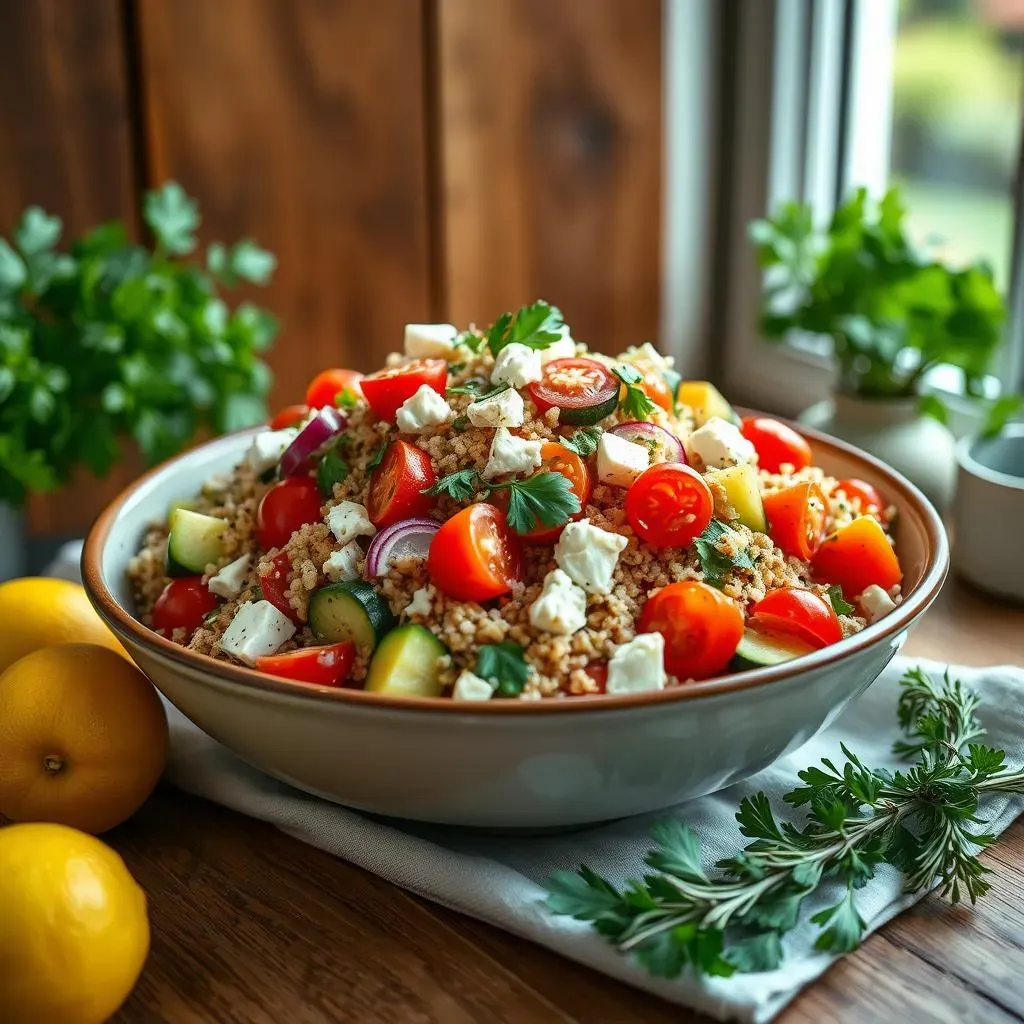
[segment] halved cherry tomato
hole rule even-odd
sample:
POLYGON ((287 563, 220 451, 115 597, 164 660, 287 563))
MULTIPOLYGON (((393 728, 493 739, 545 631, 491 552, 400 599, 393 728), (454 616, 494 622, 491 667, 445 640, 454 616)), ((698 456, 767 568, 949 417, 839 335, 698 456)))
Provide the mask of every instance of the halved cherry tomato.
POLYGON ((762 600, 754 604, 749 610, 749 624, 753 629, 768 633, 790 635, 819 649, 842 640, 842 629, 837 615, 829 602, 812 591, 789 587, 784 587, 769 591, 762 600))
POLYGON ((869 585, 875 584, 887 591, 902 580, 902 571, 892 546, 876 519, 866 515, 857 518, 825 539, 811 563, 815 579, 824 583, 839 583, 848 602, 855 601, 869 585))
POLYGON ((443 396, 447 383, 448 364, 442 359, 421 359, 398 366, 384 369, 363 378, 361 382, 362 392, 378 420, 394 423, 398 408, 425 384, 443 396))
MULTIPOLYGON (((568 479, 572 490, 580 502, 581 510, 574 518, 579 518, 591 496, 593 484, 590 472, 585 461, 578 455, 558 442, 546 442, 541 449, 542 465, 538 472, 550 471, 560 473, 568 479)), ((560 535, 565 526, 547 527, 539 525, 527 533, 516 534, 529 544, 553 543, 560 535)), ((508 491, 503 490, 494 494, 493 499, 503 511, 507 511, 508 491)))
POLYGON ((753 444, 758 456, 759 468, 777 474, 783 464, 792 465, 796 471, 805 468, 812 463, 812 454, 810 446, 804 438, 792 428, 777 420, 766 417, 753 417, 742 419, 741 433, 753 444))
POLYGON ((844 493, 848 499, 859 499, 862 512, 880 514, 886 506, 880 493, 872 484, 860 479, 841 480, 837 485, 836 490, 844 493))
POLYGON ((187 630, 189 639, 207 616, 218 607, 218 600, 203 583, 201 576, 174 578, 163 590, 154 605, 152 614, 154 630, 169 638, 175 629, 183 628, 187 630))
POLYGON ((339 394, 346 391, 354 400, 362 397, 361 384, 363 374, 349 369, 334 368, 323 371, 315 376, 307 387, 306 402, 309 407, 315 409, 336 405, 339 394))
POLYGON ((284 546, 295 531, 308 524, 320 521, 323 498, 316 483, 311 477, 299 476, 286 479, 274 485, 265 493, 257 509, 257 537, 262 548, 266 550, 284 546))
POLYGON ((310 411, 310 407, 304 404, 297 404, 285 407, 278 412, 269 422, 270 429, 275 430, 279 430, 297 423, 304 419, 310 411))
POLYGON ((297 623, 299 619, 296 609, 292 607, 286 594, 289 583, 288 578, 292 568, 291 559, 287 551, 281 551, 271 559, 272 570, 268 575, 260 577, 261 589, 265 598, 284 614, 297 623))
POLYGON ((434 485, 437 479, 428 454, 414 445, 401 440, 395 440, 389 445, 380 465, 375 468, 371 475, 365 503, 369 520, 380 530, 404 519, 425 515, 434 505, 435 499, 421 492, 434 485))
POLYGON ((659 463, 647 469, 635 480, 626 493, 625 508, 627 519, 636 534, 654 547, 686 547, 705 530, 713 514, 714 501, 708 485, 697 471, 682 463, 659 463))
POLYGON ((528 387, 534 403, 541 413, 555 406, 560 410, 560 422, 575 425, 596 423, 615 410, 618 404, 621 382, 607 366, 595 360, 584 358, 565 358, 551 361, 544 366, 541 380, 530 383, 528 387))
POLYGON ((508 527, 503 513, 495 506, 485 503, 474 503, 444 523, 433 538, 427 558, 427 570, 433 582, 447 595, 457 600, 476 602, 492 599, 509 591, 514 583, 522 579, 521 553, 518 540, 508 527))
POLYGON ((256 658, 255 667, 259 671, 284 678, 327 686, 336 686, 344 682, 351 670, 355 655, 355 644, 349 640, 335 644, 308 648, 283 654, 256 658))
POLYGON ((827 503, 821 488, 815 483, 804 482, 764 496, 763 504, 771 538, 784 554, 793 556, 808 562, 817 550, 824 536, 827 511, 827 503))
POLYGON ((660 632, 665 640, 665 671, 681 680, 709 678, 722 671, 735 653, 744 631, 744 617, 738 605, 719 590, 699 581, 689 580, 667 585, 645 603, 637 625, 640 633, 660 632))

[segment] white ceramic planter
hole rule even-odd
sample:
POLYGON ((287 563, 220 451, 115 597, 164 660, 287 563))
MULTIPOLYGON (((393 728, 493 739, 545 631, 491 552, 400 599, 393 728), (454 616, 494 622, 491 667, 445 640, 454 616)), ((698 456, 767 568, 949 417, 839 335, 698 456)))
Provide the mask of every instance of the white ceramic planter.
POLYGON ((822 431, 865 450, 911 480, 940 512, 949 509, 956 486, 956 440, 949 429, 932 417, 920 413, 917 399, 869 399, 837 394, 830 399, 812 406, 799 417, 799 423, 822 431))

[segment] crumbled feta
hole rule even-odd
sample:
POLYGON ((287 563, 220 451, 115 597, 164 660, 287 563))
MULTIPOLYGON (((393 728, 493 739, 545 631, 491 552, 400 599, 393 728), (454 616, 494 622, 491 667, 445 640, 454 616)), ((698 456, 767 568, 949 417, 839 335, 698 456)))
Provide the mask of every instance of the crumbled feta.
POLYGON ((519 343, 510 343, 498 352, 491 375, 491 384, 507 383, 514 388, 521 388, 531 382, 538 381, 542 378, 541 352, 519 343))
POLYGON ((340 502, 329 510, 327 517, 327 524, 340 544, 346 544, 359 536, 374 536, 377 530, 369 520, 366 509, 362 504, 346 500, 340 502))
POLYGON ((409 324, 405 325, 404 350, 406 355, 413 358, 438 358, 451 359, 455 350, 455 342, 458 332, 453 324, 409 324))
POLYGON ((612 578, 620 553, 628 544, 627 538, 591 525, 587 518, 566 525, 559 538, 554 551, 556 563, 574 582, 590 594, 610 594, 612 578))
POLYGON ((674 364, 674 358, 661 353, 649 342, 645 342, 639 346, 630 346, 623 355, 623 361, 635 365, 643 366, 662 373, 672 368, 674 364))
POLYGON ((700 427, 691 433, 685 442, 686 453, 691 462, 697 462, 705 468, 726 468, 740 464, 752 462, 755 457, 755 449, 753 444, 745 438, 736 426, 719 417, 711 417, 700 427))
POLYGON ((323 564, 322 571, 333 582, 340 582, 351 581, 359 578, 358 566, 363 554, 362 550, 356 541, 352 540, 339 549, 333 552, 323 564))
POLYGON ((208 580, 207 587, 212 594, 229 600, 237 596, 240 592, 244 583, 252 558, 251 554, 246 554, 224 566, 208 580))
POLYGON ((299 432, 293 428, 285 428, 277 431, 262 431, 255 436, 243 459, 244 463, 250 467, 257 476, 276 466, 284 452, 291 444, 299 432))
POLYGON ((524 401, 518 391, 511 389, 474 401, 467 407, 466 414, 471 424, 477 427, 518 427, 523 425, 525 417, 524 401))
POLYGON ((409 603, 405 608, 404 612, 406 616, 418 615, 425 617, 431 613, 432 603, 436 593, 435 587, 428 585, 414 591, 409 603))
POLYGON ((599 480, 604 483, 619 487, 628 488, 639 475, 647 469, 650 463, 650 449, 645 446, 628 440, 606 430, 600 437, 597 454, 597 469, 599 480))
POLYGON ((204 481, 201 488, 201 493, 206 497, 213 499, 217 499, 223 497, 230 489, 233 481, 230 473, 223 472, 213 474, 204 481))
POLYGON ((246 602, 240 607, 221 638, 221 650, 248 665, 254 665, 257 658, 273 654, 296 633, 296 628, 293 622, 269 601, 262 600, 255 602, 246 602))
POLYGON ((556 634, 571 635, 586 625, 587 619, 586 609, 587 601, 586 592, 574 583, 563 570, 556 568, 546 575, 541 593, 530 607, 529 620, 534 628, 556 634))
POLYGON ((427 384, 422 384, 418 390, 399 407, 396 416, 396 422, 399 430, 406 433, 420 432, 426 429, 445 423, 451 415, 452 410, 445 399, 427 384))
POLYGON ((451 699, 463 701, 476 701, 489 700, 493 696, 494 688, 488 681, 481 678, 468 670, 464 670, 456 680, 451 699))
POLYGON ((488 479, 502 475, 526 472, 541 465, 543 461, 541 455, 542 441, 526 440, 512 434, 506 427, 499 427, 495 432, 490 449, 488 461, 483 471, 483 478, 488 479))
POLYGON ((661 633, 645 633, 618 647, 609 659, 606 690, 608 694, 638 693, 664 689, 666 681, 664 665, 664 638, 661 633))
POLYGON ((540 349, 540 357, 542 365, 557 359, 576 357, 576 343, 570 335, 568 326, 563 326, 562 331, 562 337, 544 349, 540 349))
POLYGON ((874 623, 896 608, 896 604, 887 592, 881 587, 875 584, 868 586, 856 600, 869 623, 874 623))

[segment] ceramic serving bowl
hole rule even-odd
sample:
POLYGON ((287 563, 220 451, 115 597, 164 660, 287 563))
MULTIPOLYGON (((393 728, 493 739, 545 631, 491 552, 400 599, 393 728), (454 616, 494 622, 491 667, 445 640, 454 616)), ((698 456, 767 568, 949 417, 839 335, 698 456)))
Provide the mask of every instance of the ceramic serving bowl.
POLYGON ((567 827, 657 810, 722 788, 752 775, 802 745, 827 725, 878 677, 939 591, 949 566, 945 533, 938 515, 917 489, 877 459, 804 428, 818 465, 839 478, 859 477, 877 486, 900 510, 895 532, 904 575, 905 599, 893 614, 838 644, 780 666, 754 670, 653 693, 543 701, 495 701, 470 705, 452 700, 404 698, 294 683, 193 653, 157 635, 134 618, 126 569, 150 521, 164 518, 171 501, 194 494, 209 475, 235 466, 249 443, 251 432, 229 435, 193 450, 144 475, 105 510, 90 531, 83 554, 83 580, 93 604, 156 687, 203 731, 270 776, 349 807, 389 816, 452 825, 499 828, 567 827))

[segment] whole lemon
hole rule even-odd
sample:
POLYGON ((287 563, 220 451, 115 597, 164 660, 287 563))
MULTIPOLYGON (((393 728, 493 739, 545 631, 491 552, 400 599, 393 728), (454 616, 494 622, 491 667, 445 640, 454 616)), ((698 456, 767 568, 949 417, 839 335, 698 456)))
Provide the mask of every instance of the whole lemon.
POLYGON ((134 665, 108 648, 92 644, 64 644, 37 650, 19 659, 0 675, 0 814, 16 821, 44 821, 61 823, 91 833, 99 833, 118 825, 136 811, 154 788, 166 763, 168 728, 164 708, 152 684, 134 665))
POLYGON ((0 1016, 6 1024, 100 1024, 114 1014, 133 988, 148 953, 150 937, 145 895, 117 853, 93 837, 61 825, 38 823, 0 827, 0 1016))
POLYGON ((0 673, 24 655, 45 646, 71 642, 96 643, 121 653, 127 658, 126 652, 93 608, 82 586, 71 581, 41 577, 23 577, 0 584, 0 673))

